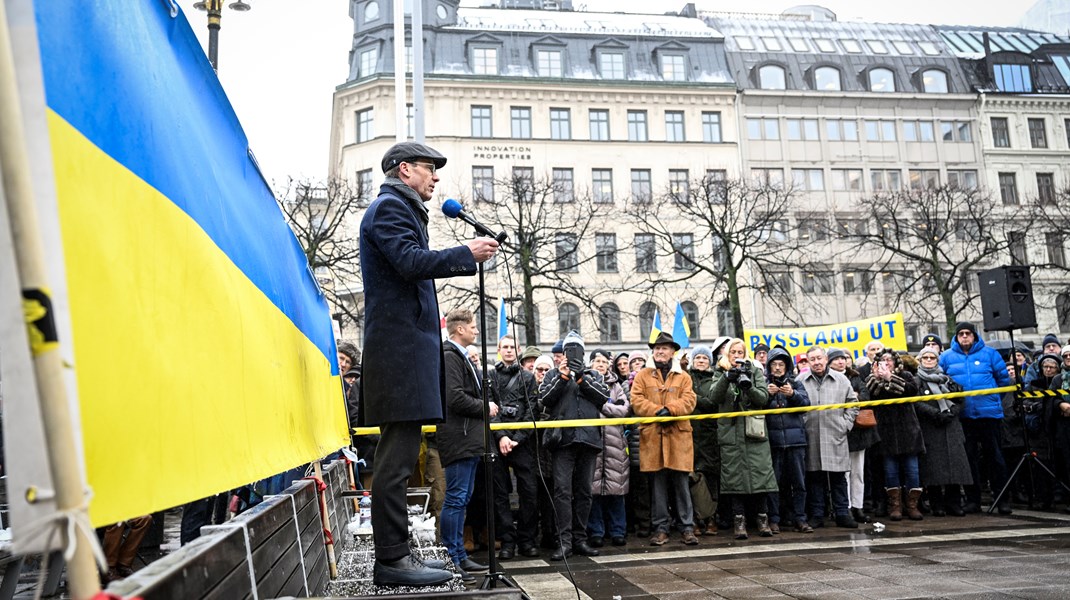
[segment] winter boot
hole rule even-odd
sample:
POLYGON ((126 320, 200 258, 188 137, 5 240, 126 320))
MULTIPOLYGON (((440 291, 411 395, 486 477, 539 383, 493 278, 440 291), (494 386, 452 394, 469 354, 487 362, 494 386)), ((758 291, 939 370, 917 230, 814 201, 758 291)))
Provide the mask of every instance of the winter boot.
POLYGON ((769 519, 767 513, 758 513, 756 519, 760 537, 771 537, 773 534, 770 525, 769 519))
POLYGON ((889 519, 893 521, 898 521, 902 520, 901 498, 901 488, 886 488, 888 515, 889 519))
POLYGON ((748 534, 746 528, 746 519, 744 515, 734 515, 734 531, 735 539, 742 540, 748 539, 748 534))
POLYGON ((908 491, 908 494, 906 500, 906 516, 912 520, 921 520, 924 518, 922 513, 919 509, 919 500, 922 494, 922 488, 913 488, 908 491))

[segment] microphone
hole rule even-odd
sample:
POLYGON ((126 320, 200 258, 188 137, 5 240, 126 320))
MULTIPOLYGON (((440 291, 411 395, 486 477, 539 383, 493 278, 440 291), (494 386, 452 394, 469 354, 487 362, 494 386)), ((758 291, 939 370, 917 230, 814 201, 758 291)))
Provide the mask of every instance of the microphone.
POLYGON ((459 218, 475 228, 477 234, 487 237, 493 238, 500 244, 504 243, 508 236, 506 232, 496 234, 490 229, 482 224, 471 215, 465 212, 461 203, 454 199, 447 199, 442 206, 442 211, 448 218, 459 218))

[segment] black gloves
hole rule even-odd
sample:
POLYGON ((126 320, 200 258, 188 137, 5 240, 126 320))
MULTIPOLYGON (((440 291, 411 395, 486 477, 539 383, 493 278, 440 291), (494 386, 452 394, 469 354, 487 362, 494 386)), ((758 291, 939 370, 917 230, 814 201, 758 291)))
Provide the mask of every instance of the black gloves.
POLYGON ((735 383, 739 380, 740 371, 736 368, 730 368, 726 373, 726 377, 730 383, 735 383))
POLYGON ((937 415, 937 423, 942 427, 946 426, 953 422, 956 418, 952 412, 948 410, 942 410, 937 415))
POLYGON ((663 417, 672 416, 671 413, 667 407, 661 407, 655 414, 655 416, 659 417, 663 417))
POLYGON ((584 367, 582 360, 577 358, 567 360, 567 365, 572 374, 573 379, 578 379, 581 375, 583 371, 584 367))

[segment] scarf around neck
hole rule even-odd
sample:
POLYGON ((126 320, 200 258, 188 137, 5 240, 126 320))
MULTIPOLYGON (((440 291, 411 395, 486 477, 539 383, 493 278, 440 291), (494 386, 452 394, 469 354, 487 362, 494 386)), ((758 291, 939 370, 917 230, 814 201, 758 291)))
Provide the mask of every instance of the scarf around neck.
MULTIPOLYGON (((923 382, 933 394, 942 394, 949 393, 950 389, 948 385, 950 379, 942 370, 939 366, 929 369, 919 366, 917 373, 918 379, 923 382)), ((937 402, 941 410, 950 410, 952 403, 948 400, 944 398, 937 398, 937 402)))

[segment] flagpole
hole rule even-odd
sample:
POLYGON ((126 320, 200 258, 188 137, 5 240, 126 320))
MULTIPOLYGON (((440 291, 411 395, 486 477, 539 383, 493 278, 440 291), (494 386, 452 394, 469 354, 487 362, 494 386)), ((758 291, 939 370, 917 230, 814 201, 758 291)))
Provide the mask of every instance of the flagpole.
MULTIPOLYGON (((85 526, 61 530, 61 538, 73 529, 75 538, 65 542, 74 546, 73 556, 68 565, 68 588, 73 600, 87 600, 100 592, 100 583, 92 549, 97 540, 88 538, 89 525, 85 486, 80 469, 71 414, 62 377, 62 364, 56 337, 55 319, 51 309, 44 250, 40 236, 20 106, 13 50, 5 3, 0 0, 0 132, 0 171, 2 175, 5 206, 9 216, 19 280, 22 288, 23 305, 36 307, 37 313, 27 322, 36 381, 44 426, 48 458, 54 480, 57 511, 69 513, 69 518, 82 521, 85 526)), ((15 495, 22 490, 8 490, 15 495)))

